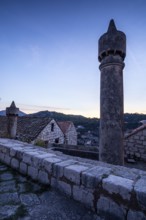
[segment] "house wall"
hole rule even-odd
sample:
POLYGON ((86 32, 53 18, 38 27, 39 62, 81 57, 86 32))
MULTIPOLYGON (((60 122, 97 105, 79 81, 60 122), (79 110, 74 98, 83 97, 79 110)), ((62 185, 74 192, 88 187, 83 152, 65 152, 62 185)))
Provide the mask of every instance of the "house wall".
POLYGON ((142 130, 141 130, 134 134, 125 138, 124 144, 125 150, 125 158, 132 158, 140 160, 146 161, 146 129, 142 130))
POLYGON ((59 140, 58 144, 63 144, 64 142, 64 137, 63 133, 54 119, 52 119, 48 125, 44 128, 35 140, 34 142, 37 142, 37 140, 41 140, 48 141, 48 143, 55 143, 56 138, 57 139, 59 140), (51 130, 52 122, 54 124, 54 128, 52 132, 51 130))
POLYGON ((66 133, 66 143, 69 145, 77 145, 77 134, 74 124, 73 126, 72 122, 68 129, 66 133))

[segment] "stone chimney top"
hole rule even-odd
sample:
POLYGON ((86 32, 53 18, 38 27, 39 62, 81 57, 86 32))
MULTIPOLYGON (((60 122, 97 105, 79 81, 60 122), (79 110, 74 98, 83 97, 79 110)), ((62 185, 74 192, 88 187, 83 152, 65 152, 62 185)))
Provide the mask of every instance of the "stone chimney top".
POLYGON ((109 26, 107 32, 101 36, 98 43, 99 43, 98 52, 98 59, 100 63, 104 57, 111 55, 109 54, 116 55, 120 55, 124 61, 124 59, 126 55, 126 35, 121 31, 117 30, 114 20, 112 20, 114 19, 110 20, 109 26))
POLYGON ((19 108, 17 108, 14 101, 13 100, 10 106, 11 107, 6 108, 6 115, 9 116, 18 116, 19 110, 19 108))
POLYGON ((109 25, 107 33, 108 32, 109 33, 117 31, 117 29, 115 23, 113 19, 111 19, 109 25))

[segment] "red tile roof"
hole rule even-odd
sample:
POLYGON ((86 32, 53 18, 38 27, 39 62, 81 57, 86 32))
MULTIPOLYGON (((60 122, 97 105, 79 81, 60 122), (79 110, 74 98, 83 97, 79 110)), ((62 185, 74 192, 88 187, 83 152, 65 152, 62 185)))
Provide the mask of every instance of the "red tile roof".
POLYGON ((66 134, 67 131, 69 127, 72 123, 71 121, 65 121, 61 122, 57 122, 63 133, 66 134))

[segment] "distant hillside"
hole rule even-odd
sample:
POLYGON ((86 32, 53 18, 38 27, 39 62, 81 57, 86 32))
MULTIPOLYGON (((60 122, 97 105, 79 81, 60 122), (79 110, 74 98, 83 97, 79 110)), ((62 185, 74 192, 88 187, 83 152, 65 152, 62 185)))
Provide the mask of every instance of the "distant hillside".
POLYGON ((29 116, 42 117, 48 117, 53 118, 58 121, 72 121, 75 125, 76 127, 81 125, 86 130, 97 130, 97 129, 99 126, 99 119, 97 118, 87 118, 83 116, 79 115, 67 115, 62 113, 46 111, 42 111, 37 113, 31 114, 29 114, 29 116))
MULTIPOLYGON (((39 112, 31 114, 28 114, 28 116, 33 117, 31 116, 40 117, 48 117, 53 118, 58 121, 71 121, 76 125, 74 126, 78 127, 81 132, 83 131, 83 133, 87 131, 92 131, 93 134, 94 132, 97 134, 99 126, 99 119, 97 118, 87 118, 83 116, 79 115, 68 115, 61 113, 53 111, 41 111, 39 112)), ((124 116, 124 130, 131 129, 129 130, 134 129, 140 126, 140 121, 145 120, 146 120, 146 114, 130 113, 125 113, 124 116)), ((3 111, 0 111, 0 116, 4 116, 6 114, 5 110, 1 110, 3 111)), ((27 114, 19 110, 19 116, 24 116, 27 114)))
MULTIPOLYGON (((0 112, 0 116, 6 116, 6 111, 5 110, 1 110, 0 112)), ((18 115, 21 116, 25 116, 27 114, 21 111, 20 110, 18 115)))
MULTIPOLYGON (((76 127, 81 125, 82 126, 84 127, 87 132, 87 130, 96 131, 97 133, 97 128, 99 128, 99 119, 97 118, 87 118, 83 116, 79 115, 67 115, 62 113, 46 111, 42 111, 33 114, 29 114, 29 116, 44 117, 48 117, 56 119, 58 121, 72 121, 75 125, 76 127)), ((125 113, 124 116, 124 130, 130 129, 134 129, 140 126, 140 121, 145 120, 146 120, 146 114, 130 113, 125 113)))

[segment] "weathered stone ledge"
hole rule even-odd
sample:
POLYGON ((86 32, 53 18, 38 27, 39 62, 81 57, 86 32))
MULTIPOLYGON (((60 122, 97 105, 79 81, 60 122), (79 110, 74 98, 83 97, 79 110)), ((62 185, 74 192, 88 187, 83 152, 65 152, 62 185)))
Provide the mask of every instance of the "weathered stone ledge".
POLYGON ((131 169, 123 167, 99 163, 97 166, 91 163, 87 163, 87 160, 77 160, 70 157, 60 156, 50 150, 48 152, 36 146, 13 140, 5 139, 0 139, 0 161, 8 165, 17 170, 21 173, 29 176, 34 180, 38 181, 44 184, 47 184, 62 191, 74 199, 82 203, 93 210, 99 215, 105 219, 128 220, 138 220, 136 219, 146 220, 146 172, 135 169, 131 169))

